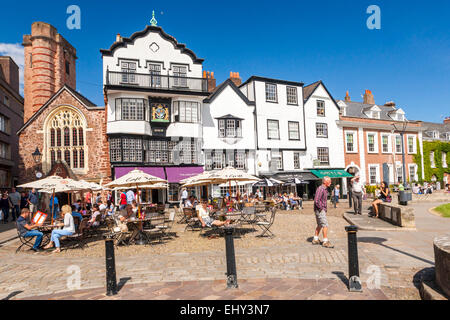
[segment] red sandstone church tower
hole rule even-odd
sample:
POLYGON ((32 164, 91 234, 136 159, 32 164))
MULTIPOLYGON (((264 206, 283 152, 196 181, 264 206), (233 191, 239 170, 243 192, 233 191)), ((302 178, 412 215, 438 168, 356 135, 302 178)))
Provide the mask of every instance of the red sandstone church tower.
POLYGON ((27 122, 30 117, 36 112, 62 87, 66 85, 76 90, 76 50, 52 25, 42 22, 36 22, 32 24, 32 30, 31 35, 24 35, 23 40, 25 62, 24 71, 25 82, 24 89, 24 96, 25 100, 24 111, 24 122, 27 122))
POLYGON ((19 137, 19 179, 21 183, 28 182, 40 177, 54 174, 75 179, 82 179, 99 183, 109 181, 111 176, 108 141, 106 134, 106 122, 105 105, 98 106, 76 90, 76 62, 77 58, 75 48, 49 24, 42 22, 36 22, 32 24, 30 35, 24 35, 23 40, 25 61, 24 72, 24 124, 17 133, 19 137), (42 154, 42 159, 37 163, 32 155, 36 149, 42 154))

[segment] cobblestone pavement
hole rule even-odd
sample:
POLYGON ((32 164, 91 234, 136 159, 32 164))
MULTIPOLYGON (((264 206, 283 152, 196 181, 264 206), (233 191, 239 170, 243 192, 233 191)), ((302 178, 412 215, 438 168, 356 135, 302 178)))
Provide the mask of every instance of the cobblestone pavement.
POLYGON ((240 280, 238 289, 226 289, 226 280, 206 281, 165 282, 134 285, 125 284, 116 296, 107 297, 104 288, 89 290, 74 291, 66 293, 26 298, 34 300, 118 300, 122 299, 133 300, 249 300, 385 300, 389 298, 379 289, 371 290, 364 286, 362 293, 353 293, 349 292, 345 283, 335 279, 331 280, 291 279, 273 279, 260 279, 240 280))
MULTIPOLYGON (((440 231, 449 227, 448 222, 425 211, 436 204, 418 205, 416 207, 416 217, 417 231, 379 232, 362 231, 358 233, 359 259, 362 283, 373 288, 379 286, 386 297, 392 299, 420 299, 416 288, 419 271, 434 266, 432 240, 440 231)), ((313 246, 305 239, 294 244, 282 245, 278 241, 276 246, 267 245, 236 250, 237 270, 241 286, 239 296, 245 295, 245 284, 254 281, 264 281, 270 285, 278 278, 282 283, 297 283, 300 287, 312 280, 320 282, 320 290, 302 293, 299 288, 291 298, 311 297, 326 291, 326 282, 333 288, 344 285, 348 273, 347 254, 347 242, 344 235, 335 239, 335 249, 329 249, 313 246)), ((105 262, 103 257, 77 257, 31 254, 16 254, 0 247, 0 299, 8 297, 15 299, 37 296, 69 297, 73 294, 66 292, 75 289, 70 282, 73 276, 67 268, 75 265, 80 271, 81 285, 78 289, 99 293, 89 298, 101 297, 105 290, 105 262)), ((175 287, 195 285, 206 288, 202 298, 207 298, 215 294, 207 294, 216 287, 210 283, 225 280, 226 264, 224 251, 225 245, 222 239, 222 248, 202 252, 154 254, 150 251, 134 256, 116 256, 117 278, 128 279, 124 289, 125 294, 130 287, 130 298, 134 290, 143 290, 141 298, 148 299, 155 297, 149 292, 163 289, 167 283, 176 283, 175 287), (151 283, 147 286, 139 287, 144 283, 151 283)), ((169 296, 165 293, 157 298, 170 299, 176 296, 175 289, 169 296)), ((220 300, 230 298, 227 292, 218 294, 220 300)), ((336 289, 335 298, 344 292, 336 289)), ((258 293, 260 299, 268 298, 262 293, 258 293)), ((378 299, 380 294, 370 296, 378 299)))

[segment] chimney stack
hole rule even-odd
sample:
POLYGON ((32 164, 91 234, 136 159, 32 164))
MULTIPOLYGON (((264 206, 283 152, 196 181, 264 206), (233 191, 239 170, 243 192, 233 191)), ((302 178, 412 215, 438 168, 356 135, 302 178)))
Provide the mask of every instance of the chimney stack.
POLYGON ((230 72, 230 80, 234 82, 233 83, 237 86, 240 86, 242 83, 242 81, 240 77, 239 72, 230 72))
POLYGON ((371 91, 370 90, 366 90, 364 96, 364 104, 373 104, 371 105, 375 104, 374 96, 373 95, 371 91))
POLYGON ((345 100, 346 102, 350 102, 351 100, 350 96, 349 95, 349 91, 346 92, 345 100))
POLYGON ((385 104, 386 107, 390 107, 394 108, 396 107, 396 103, 392 101, 389 101, 385 103, 385 104))
POLYGON ((446 117, 444 120, 444 124, 450 124, 450 117, 446 117))
POLYGON ((212 92, 216 87, 216 80, 214 77, 214 72, 207 71, 203 71, 203 77, 204 79, 208 79, 207 86, 208 84, 208 92, 212 92))

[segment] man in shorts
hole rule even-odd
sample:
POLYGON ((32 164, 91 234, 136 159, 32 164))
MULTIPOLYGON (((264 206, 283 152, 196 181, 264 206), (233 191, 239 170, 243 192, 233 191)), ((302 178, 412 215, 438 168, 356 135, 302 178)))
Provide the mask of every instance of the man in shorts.
POLYGON ((318 245, 321 243, 319 239, 320 231, 323 230, 323 241, 322 246, 326 248, 332 248, 334 247, 328 239, 327 237, 328 229, 328 223, 326 215, 327 213, 327 204, 328 192, 327 188, 331 185, 331 177, 324 177, 322 184, 316 191, 314 202, 314 210, 316 218, 317 223, 317 227, 315 233, 312 243, 314 245, 318 245))

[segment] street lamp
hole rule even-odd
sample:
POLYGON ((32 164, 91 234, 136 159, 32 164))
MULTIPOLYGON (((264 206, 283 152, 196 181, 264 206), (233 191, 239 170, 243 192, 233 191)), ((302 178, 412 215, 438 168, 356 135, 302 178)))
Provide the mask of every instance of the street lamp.
POLYGON ((40 152, 38 146, 34 152, 33 154, 32 152, 32 156, 36 164, 42 163, 41 162, 42 158, 42 154, 40 152))
POLYGON ((394 133, 396 130, 399 134, 400 132, 402 151, 402 159, 403 179, 403 185, 406 186, 406 171, 405 152, 404 139, 404 135, 407 129, 408 123, 408 122, 404 117, 402 122, 392 123, 393 129, 394 127, 394 133))
MULTIPOLYGON (((38 146, 35 151, 32 154, 33 159, 39 170, 39 168, 40 167, 42 160, 42 155, 40 152, 38 146)), ((38 179, 39 179, 42 177, 42 173, 38 170, 37 169, 35 173, 35 174, 38 179)))

